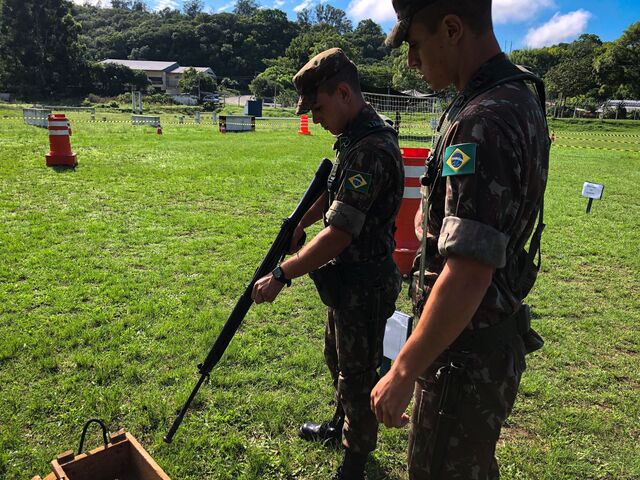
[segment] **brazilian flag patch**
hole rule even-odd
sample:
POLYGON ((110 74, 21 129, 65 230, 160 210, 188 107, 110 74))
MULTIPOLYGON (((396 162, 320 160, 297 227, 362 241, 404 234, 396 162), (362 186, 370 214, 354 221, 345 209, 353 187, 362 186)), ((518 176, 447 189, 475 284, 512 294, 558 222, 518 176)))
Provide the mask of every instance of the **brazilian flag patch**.
POLYGON ((465 143, 467 144, 452 145, 445 149, 444 160, 442 175, 443 177, 456 175, 475 174, 476 155, 477 143, 465 143))
POLYGON ((347 170, 346 174, 345 185, 345 189, 355 191, 361 193, 366 193, 368 192, 372 182, 372 178, 371 174, 360 172, 353 170, 347 170))

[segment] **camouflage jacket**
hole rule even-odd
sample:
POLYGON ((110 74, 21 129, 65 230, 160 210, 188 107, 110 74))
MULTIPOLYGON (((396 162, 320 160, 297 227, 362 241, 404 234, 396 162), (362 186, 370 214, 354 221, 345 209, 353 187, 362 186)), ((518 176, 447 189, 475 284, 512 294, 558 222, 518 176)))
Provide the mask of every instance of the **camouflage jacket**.
POLYGON ((337 138, 334 147, 336 151, 336 161, 328 181, 329 201, 325 209, 325 225, 332 225, 353 234, 352 243, 335 259, 339 263, 347 263, 377 261, 390 256, 395 248, 394 234, 396 217, 403 197, 404 171, 396 133, 392 128, 388 127, 371 106, 367 105, 360 112, 351 127, 337 138))
MULTIPOLYGON (((517 254, 532 233, 544 193, 548 171, 549 139, 545 116, 536 94, 521 80, 498 85, 471 99, 444 131, 438 158, 431 159, 436 165, 429 189, 429 215, 426 265, 426 291, 430 290, 442 270, 445 258, 452 254, 469 257, 495 268, 491 284, 470 324, 470 328, 477 328, 496 323, 519 308, 522 302, 512 287, 521 273, 517 264, 517 254)), ((507 61, 502 53, 482 66, 474 78, 485 75, 495 62, 507 61)))

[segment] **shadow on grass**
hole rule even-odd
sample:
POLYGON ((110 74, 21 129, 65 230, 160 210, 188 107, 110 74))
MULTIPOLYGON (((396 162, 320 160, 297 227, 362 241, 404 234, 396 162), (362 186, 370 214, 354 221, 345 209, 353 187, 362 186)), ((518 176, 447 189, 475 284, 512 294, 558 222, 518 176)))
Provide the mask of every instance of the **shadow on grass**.
POLYGON ((66 173, 75 172, 77 167, 77 165, 75 166, 56 166, 48 167, 53 169, 56 173, 66 173))
POLYGON ((388 473, 376 458, 371 458, 371 456, 367 464, 366 471, 366 476, 367 480, 385 480, 389 479, 388 473))

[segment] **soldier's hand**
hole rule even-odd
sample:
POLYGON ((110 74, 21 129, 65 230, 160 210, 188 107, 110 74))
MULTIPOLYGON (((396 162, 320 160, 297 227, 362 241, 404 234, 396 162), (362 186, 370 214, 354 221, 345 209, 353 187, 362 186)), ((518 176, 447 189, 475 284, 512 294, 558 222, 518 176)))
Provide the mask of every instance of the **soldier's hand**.
POLYGON ((414 382, 403 379, 392 370, 382 377, 372 391, 370 396, 371 408, 378 421, 388 427, 395 427, 399 428, 407 425, 409 421, 409 417, 405 412, 413 394, 414 382))
POLYGON ((275 279, 272 274, 269 274, 256 281, 253 288, 251 298, 257 304, 265 302, 273 302, 284 286, 284 284, 275 279))

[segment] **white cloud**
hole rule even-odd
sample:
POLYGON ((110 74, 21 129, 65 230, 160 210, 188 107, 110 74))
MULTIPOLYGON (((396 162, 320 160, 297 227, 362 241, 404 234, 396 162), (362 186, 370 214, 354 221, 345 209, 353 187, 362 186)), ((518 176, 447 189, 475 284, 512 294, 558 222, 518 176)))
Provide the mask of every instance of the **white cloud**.
POLYGON ((231 1, 218 8, 217 11, 219 13, 224 12, 234 7, 236 3, 236 0, 232 0, 234 1, 231 1))
POLYGON ((72 0, 73 3, 80 5, 90 4, 91 5, 105 7, 110 7, 111 5, 111 1, 109 0, 72 0))
POLYGON ((158 11, 163 9, 168 8, 175 10, 179 10, 179 5, 177 0, 157 0, 155 4, 154 10, 158 11))
POLYGON ((293 11, 297 13, 311 6, 312 5, 314 0, 304 0, 303 2, 293 8, 293 11))
POLYGON ((378 23, 393 21, 397 18, 391 2, 390 0, 352 0, 347 7, 347 12, 350 17, 357 21, 365 19, 371 19, 378 23))
POLYGON ((554 0, 494 0, 492 6, 492 16, 495 24, 501 24, 513 22, 522 22, 532 19, 543 10, 556 7, 554 0))
POLYGON ((283 0, 276 0, 274 3, 272 8, 277 9, 278 9, 284 5, 285 3, 285 1, 283 0))
POLYGON ((527 46, 533 48, 538 48, 546 46, 550 46, 574 38, 585 31, 588 21, 593 15, 589 12, 581 9, 561 16, 558 12, 547 22, 540 27, 530 29, 522 42, 527 46))

